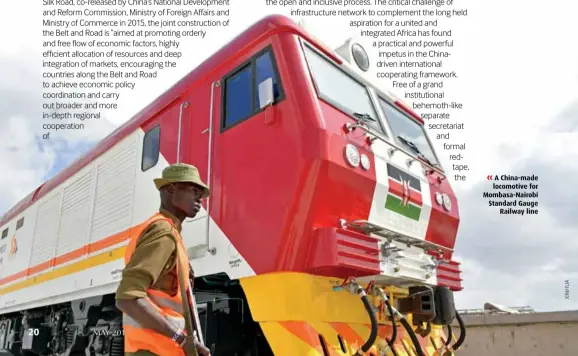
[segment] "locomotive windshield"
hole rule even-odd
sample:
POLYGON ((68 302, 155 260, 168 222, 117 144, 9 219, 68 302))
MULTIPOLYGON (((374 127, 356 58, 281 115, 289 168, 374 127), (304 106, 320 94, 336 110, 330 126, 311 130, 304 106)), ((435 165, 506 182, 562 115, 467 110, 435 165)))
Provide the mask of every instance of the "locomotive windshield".
POLYGON ((423 127, 405 114, 381 98, 379 98, 379 103, 390 126, 394 137, 398 143, 416 154, 426 159, 430 164, 434 165, 438 164, 438 162, 427 138, 423 127))
MULTIPOLYGON (((379 119, 366 86, 355 79, 329 60, 306 45, 304 51, 319 97, 352 116, 363 121, 372 128, 387 136, 386 132, 379 119)), ((423 127, 404 113, 381 98, 378 98, 379 104, 391 129, 395 142, 400 146, 427 161, 433 166, 439 163, 427 138, 423 127)))
POLYGON ((386 134, 382 127, 370 98, 368 91, 365 86, 344 72, 332 63, 307 46, 304 46, 306 58, 318 92, 320 97, 357 119, 363 120, 366 124, 384 134, 386 134))

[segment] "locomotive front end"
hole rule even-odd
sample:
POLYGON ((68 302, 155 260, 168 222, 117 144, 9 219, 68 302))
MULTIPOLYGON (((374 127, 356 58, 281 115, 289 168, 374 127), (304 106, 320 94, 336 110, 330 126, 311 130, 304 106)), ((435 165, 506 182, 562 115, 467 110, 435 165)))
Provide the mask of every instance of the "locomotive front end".
POLYGON ((265 284, 270 292, 266 300, 251 300, 251 295, 260 295, 249 278, 242 282, 256 320, 262 312, 261 326, 273 349, 280 350, 288 345, 302 345, 292 354, 354 355, 451 355, 464 342, 465 328, 455 308, 453 293, 462 289, 459 265, 452 257, 459 221, 458 203, 420 116, 390 93, 383 91, 368 78, 369 58, 360 43, 348 41, 334 52, 325 51, 318 43, 300 38, 304 67, 319 118, 322 139, 319 168, 309 213, 314 221, 312 239, 306 262, 305 273, 280 273, 259 278, 271 278, 265 284), (452 332, 450 324, 457 319, 461 330, 452 332))
MULTIPOLYGON (((228 327, 238 337, 235 344, 228 335, 223 337, 214 317, 216 306, 205 307, 200 319, 207 319, 205 331, 209 345, 216 345, 215 355, 230 350, 250 350, 250 355, 421 355, 451 355, 464 343, 465 329, 455 309, 453 293, 462 290, 459 263, 452 259, 459 221, 458 202, 424 126, 424 121, 405 104, 373 82, 368 75, 370 59, 362 45, 350 40, 333 52, 287 17, 272 15, 251 28, 237 41, 250 48, 232 50, 226 54, 239 56, 225 72, 219 87, 211 85, 208 98, 221 98, 223 122, 232 121, 205 143, 216 148, 211 157, 212 192, 210 214, 216 223, 207 234, 217 250, 192 260, 198 275, 197 290, 220 288, 223 297, 242 300, 238 313, 217 314, 231 326, 234 319, 243 325, 258 324, 256 328, 228 327), (219 272, 208 261, 222 259, 219 272), (257 344, 243 340, 253 331, 257 344), (449 326, 457 319, 460 331, 449 326)), ((200 300, 199 304, 219 304, 200 300)), ((207 241, 201 248, 209 251, 207 241)))

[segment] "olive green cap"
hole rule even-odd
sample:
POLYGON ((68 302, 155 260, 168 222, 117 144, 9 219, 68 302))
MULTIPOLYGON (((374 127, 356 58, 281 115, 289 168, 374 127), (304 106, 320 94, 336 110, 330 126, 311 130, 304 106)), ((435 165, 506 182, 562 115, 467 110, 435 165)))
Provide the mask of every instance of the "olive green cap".
POLYGON ((154 179, 154 182, 158 190, 166 184, 182 182, 193 183, 204 189, 203 196, 205 198, 209 196, 209 189, 207 185, 203 182, 200 176, 198 169, 194 166, 182 163, 178 163, 169 166, 164 169, 162 173, 162 177, 154 179))

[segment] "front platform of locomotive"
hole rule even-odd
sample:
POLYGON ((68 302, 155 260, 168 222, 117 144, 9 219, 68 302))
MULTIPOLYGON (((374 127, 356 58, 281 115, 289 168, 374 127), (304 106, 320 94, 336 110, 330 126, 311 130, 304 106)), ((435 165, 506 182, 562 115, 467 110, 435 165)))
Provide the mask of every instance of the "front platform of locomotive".
POLYGON ((322 135, 321 163, 316 173, 316 180, 309 213, 313 222, 312 243, 303 269, 306 273, 277 273, 241 280, 254 316, 276 355, 452 355, 464 341, 465 327, 455 309, 453 293, 462 289, 459 265, 452 258, 459 220, 458 206, 456 198, 425 130, 423 120, 408 107, 367 79, 368 55, 361 45, 349 40, 331 55, 318 51, 319 47, 300 38, 304 66, 310 86, 311 96, 315 97, 322 135), (461 330, 452 330, 448 326, 457 318, 461 330), (257 292, 266 286, 267 293, 257 292))

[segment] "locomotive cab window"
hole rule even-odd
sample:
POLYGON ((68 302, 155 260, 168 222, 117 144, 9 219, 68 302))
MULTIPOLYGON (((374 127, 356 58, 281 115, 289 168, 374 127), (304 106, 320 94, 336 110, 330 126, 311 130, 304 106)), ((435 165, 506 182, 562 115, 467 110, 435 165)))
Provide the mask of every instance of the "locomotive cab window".
POLYGON ((159 160, 160 148, 160 125, 157 125, 146 133, 143 140, 143 153, 142 157, 141 168, 143 172, 155 166, 159 160))
POLYGON ((8 233, 9 229, 7 228, 2 231, 1 239, 3 239, 7 237, 8 235, 8 233))
POLYGON ((334 63, 333 63, 308 45, 303 45, 306 60, 313 78, 314 85, 319 97, 339 110, 356 119, 362 121, 369 126, 383 135, 388 135, 380 122, 369 93, 367 87, 334 63))
POLYGON ((240 66, 224 77, 223 81, 224 85, 223 92, 223 111, 222 130, 226 129, 242 122, 253 116, 262 110, 259 95, 259 85, 268 79, 271 79, 273 92, 273 105, 283 99, 283 92, 277 67, 274 54, 270 46, 252 57, 240 66))
POLYGON ((21 218, 17 221, 16 230, 20 229, 20 227, 21 229, 24 223, 24 217, 21 218))
POLYGON ((251 92, 252 86, 253 69, 251 65, 247 65, 236 74, 225 81, 225 91, 226 95, 225 102, 225 127, 231 126, 236 123, 252 115, 253 109, 251 98, 253 97, 251 92))
POLYGON ((387 121, 391 128, 394 137, 398 144, 412 152, 418 155, 422 155, 430 164, 435 165, 439 163, 435 154, 434 155, 434 150, 426 135, 424 127, 397 108, 382 98, 380 96, 379 102, 387 121))

